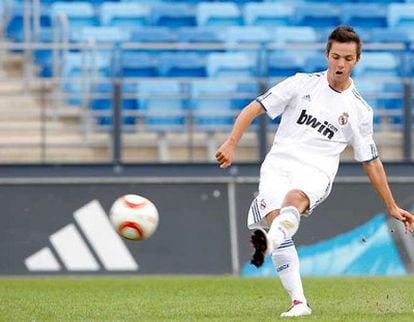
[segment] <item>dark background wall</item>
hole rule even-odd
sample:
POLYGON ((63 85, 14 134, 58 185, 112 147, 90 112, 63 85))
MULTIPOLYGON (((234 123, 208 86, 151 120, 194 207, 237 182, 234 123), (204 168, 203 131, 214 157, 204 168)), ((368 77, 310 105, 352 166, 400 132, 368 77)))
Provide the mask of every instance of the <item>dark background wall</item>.
MULTIPOLYGON (((53 248, 48 237, 66 225, 75 223, 73 212, 93 200, 98 200, 107 213, 113 201, 119 196, 126 193, 136 193, 147 197, 155 203, 160 213, 160 224, 158 230, 149 240, 140 242, 124 241, 139 266, 138 274, 231 274, 235 267, 232 261, 231 232, 229 216, 229 184, 235 184, 235 195, 238 261, 239 267, 250 259, 249 232, 246 227, 246 214, 257 187, 258 165, 240 165, 228 171, 221 171, 214 165, 186 166, 181 165, 147 166, 81 166, 21 166, 0 168, 0 203, 4 205, 2 213, 3 223, 0 227, 0 274, 5 275, 31 274, 23 263, 26 258, 44 247, 53 248)), ((304 219, 295 239, 297 245, 311 244, 329 238, 358 226, 369 220, 375 214, 384 212, 384 207, 363 175, 358 165, 347 164, 342 167, 330 197, 327 201, 314 211, 310 218, 304 219)), ((405 207, 411 207, 414 197, 413 166, 393 164, 387 166, 391 186, 398 202, 405 207)), ((70 272, 64 268, 57 273, 81 274, 90 272, 70 272)), ((113 273, 102 268, 95 273, 113 273)))

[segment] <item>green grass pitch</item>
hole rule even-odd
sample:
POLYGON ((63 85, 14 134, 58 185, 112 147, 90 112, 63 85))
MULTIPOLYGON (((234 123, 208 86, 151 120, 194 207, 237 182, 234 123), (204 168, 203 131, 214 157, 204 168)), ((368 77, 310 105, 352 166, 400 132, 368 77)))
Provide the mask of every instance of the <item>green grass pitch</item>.
MULTIPOLYGON (((278 278, 258 278, 181 276, 177 277, 151 277, 22 277, 0 278, 0 321, 269 321, 282 320, 278 315, 289 306, 289 300, 278 278)), ((304 283, 307 296, 313 310, 312 316, 290 319, 297 321, 414 321, 414 276, 386 278, 345 277, 329 278, 305 278, 304 283)))

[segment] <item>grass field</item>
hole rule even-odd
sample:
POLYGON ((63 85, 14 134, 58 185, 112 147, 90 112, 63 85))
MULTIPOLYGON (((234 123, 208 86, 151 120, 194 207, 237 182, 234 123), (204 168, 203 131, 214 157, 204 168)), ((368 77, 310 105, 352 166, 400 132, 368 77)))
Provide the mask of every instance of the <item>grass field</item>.
MULTIPOLYGON (((79 277, 41 277, 37 278, 0 278, 0 321, 268 321, 281 320, 278 315, 289 306, 289 301, 277 278, 194 277, 105 277, 101 278, 79 277)), ((292 319, 296 321, 414 321, 414 277, 388 278, 364 278, 304 278, 304 284, 308 299, 313 309, 312 316, 292 319)))

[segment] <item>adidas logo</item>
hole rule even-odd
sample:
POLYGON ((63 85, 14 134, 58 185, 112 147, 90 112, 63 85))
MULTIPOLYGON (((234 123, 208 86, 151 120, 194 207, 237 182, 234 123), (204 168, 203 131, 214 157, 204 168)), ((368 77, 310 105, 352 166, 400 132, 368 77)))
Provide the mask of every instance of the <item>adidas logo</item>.
POLYGON ((49 237, 50 242, 53 248, 45 247, 25 259, 24 263, 27 269, 34 272, 50 272, 62 270, 62 265, 69 271, 97 271, 103 268, 108 271, 138 271, 138 265, 121 238, 115 231, 112 226, 107 215, 98 200, 94 200, 74 212, 74 216, 76 223, 82 232, 73 223, 66 226, 54 233, 49 237))
POLYGON ((305 94, 302 98, 302 99, 307 101, 310 102, 311 102, 311 97, 308 93, 306 96, 305 94))

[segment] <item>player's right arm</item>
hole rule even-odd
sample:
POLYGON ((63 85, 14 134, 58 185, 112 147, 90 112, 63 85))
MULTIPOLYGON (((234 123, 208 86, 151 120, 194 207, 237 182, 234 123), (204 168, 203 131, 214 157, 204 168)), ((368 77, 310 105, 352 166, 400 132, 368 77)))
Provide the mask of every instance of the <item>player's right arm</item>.
POLYGON ((225 168, 229 167, 232 163, 234 158, 236 148, 238 143, 246 130, 256 117, 264 113, 265 111, 261 104, 257 101, 253 101, 245 107, 244 107, 236 119, 231 132, 229 136, 226 140, 218 149, 215 156, 220 165, 220 168, 225 168))

